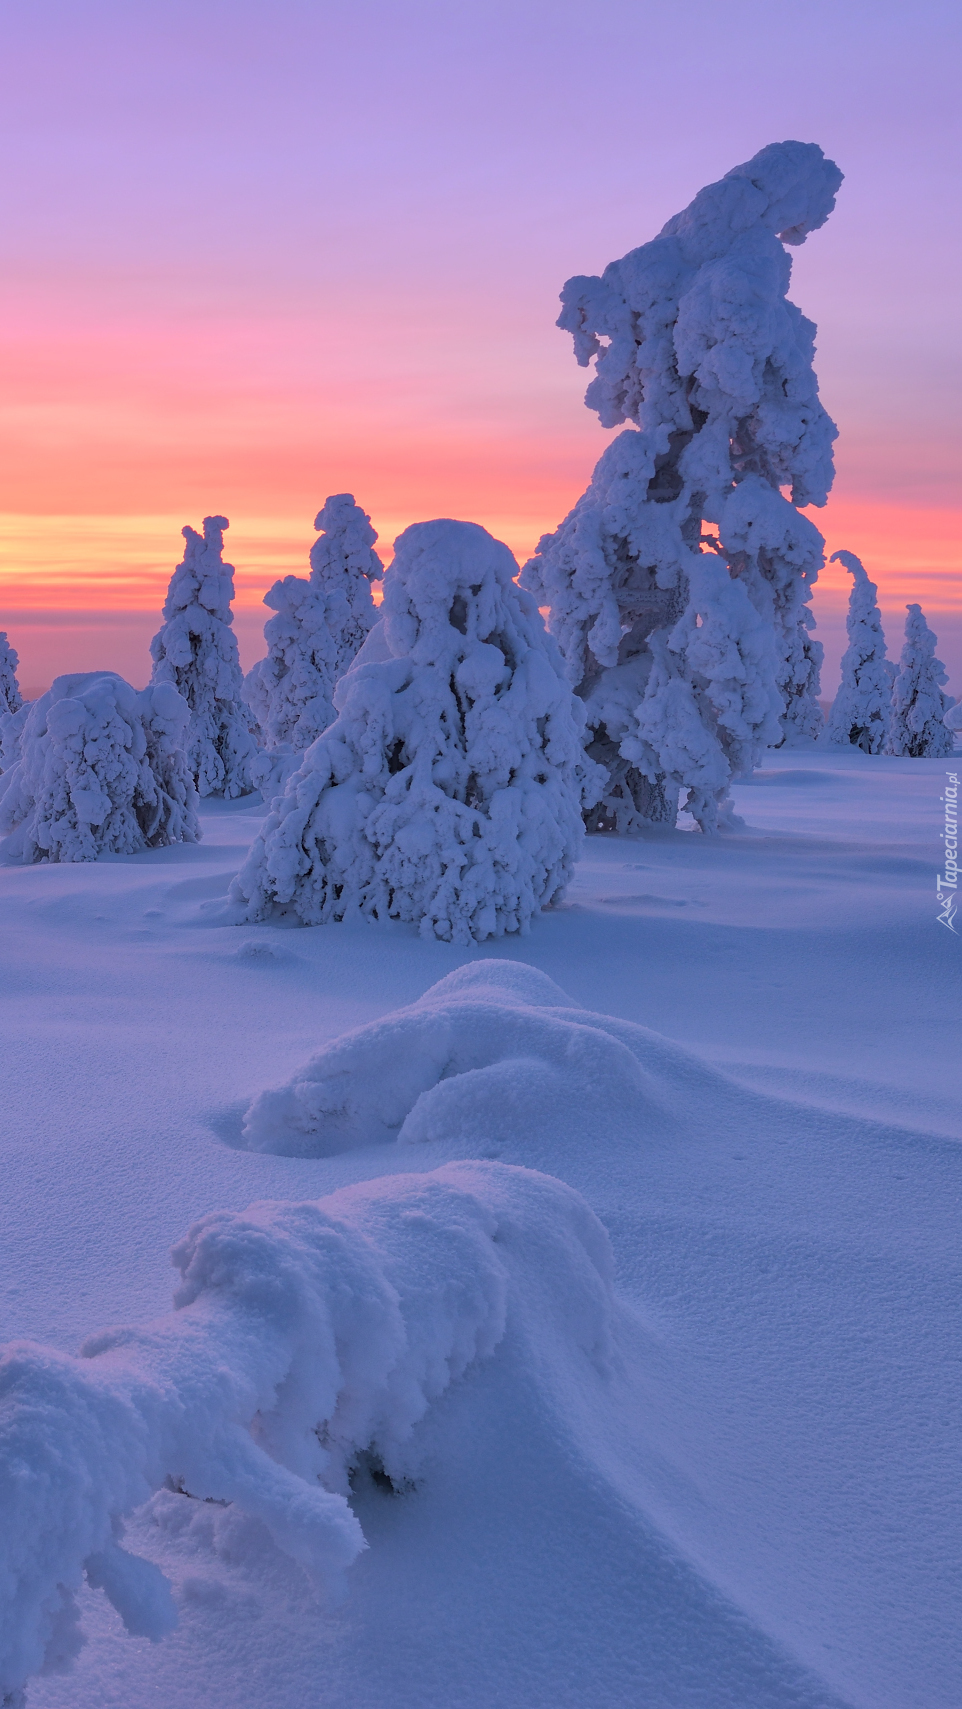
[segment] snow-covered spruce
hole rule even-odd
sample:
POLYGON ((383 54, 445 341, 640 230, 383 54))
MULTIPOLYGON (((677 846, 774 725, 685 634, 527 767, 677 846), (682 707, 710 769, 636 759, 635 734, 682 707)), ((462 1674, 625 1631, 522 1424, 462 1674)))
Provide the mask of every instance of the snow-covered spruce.
POLYGON ((906 606, 905 640, 892 694, 891 719, 887 751, 891 754, 919 757, 941 757, 953 752, 954 742, 945 722, 946 714, 954 704, 954 700, 943 692, 942 686, 948 679, 942 662, 935 656, 936 637, 929 627, 918 603, 906 606))
POLYGON ((106 853, 136 853, 148 848, 199 840, 195 790, 184 751, 189 716, 186 703, 169 684, 156 684, 138 692, 113 672, 96 672, 58 677, 50 689, 27 709, 16 761, 0 782, 0 857, 10 863, 91 861, 106 853))
POLYGON ((74 1596, 83 1579, 105 1591, 131 1633, 160 1640, 178 1621, 169 1584, 157 1567, 122 1548, 123 1519, 163 1486, 235 1506, 264 1524, 277 1546, 324 1585, 335 1587, 366 1544, 348 1500, 349 1476, 361 1453, 372 1455, 398 1487, 421 1473, 420 1432, 439 1396, 475 1362, 488 1359, 506 1335, 533 1349, 522 1359, 545 1386, 547 1357, 556 1355, 557 1405, 583 1397, 587 1380, 608 1387, 615 1330, 611 1256, 605 1231, 579 1195, 556 1179, 504 1165, 475 1162, 348 1187, 318 1202, 256 1204, 244 1212, 214 1212, 196 1223, 172 1253, 182 1277, 173 1313, 143 1327, 110 1330, 87 1341, 78 1358, 27 1341, 8 1345, 0 1357, 0 1569, 5 1617, 0 1638, 0 1695, 16 1693, 45 1663, 68 1662, 81 1643, 74 1596))
POLYGON ((583 713, 533 602, 514 582, 516 563, 508 549, 476 524, 443 520, 413 525, 400 536, 385 584, 383 616, 334 695, 339 717, 307 752, 270 815, 230 893, 249 920, 264 919, 283 909, 310 925, 362 914, 417 923, 422 935, 465 944, 496 934, 526 930, 534 913, 563 895, 583 836, 581 801, 596 794, 602 775, 583 752, 583 713))
POLYGON ((750 767, 766 744, 812 739, 822 724, 817 702, 820 655, 807 605, 823 556, 823 539, 796 507, 824 503, 833 477, 834 426, 820 404, 813 367, 814 327, 787 298, 791 267, 784 245, 800 243, 830 215, 842 173, 814 144, 773 144, 707 188, 653 240, 606 268, 603 276, 568 280, 559 325, 573 333, 578 362, 598 369, 585 398, 607 427, 634 422, 604 453, 588 490, 555 534, 544 537, 521 580, 550 611, 550 625, 588 712, 591 750, 609 769, 609 788, 591 823, 627 829, 644 819, 673 823, 680 786, 702 829, 713 830, 732 775, 750 767))
POLYGON ((16 759, 20 735, 25 717, 25 706, 21 695, 17 677, 18 653, 9 643, 6 632, 0 632, 0 772, 10 767, 16 759))
POLYGON ((152 684, 170 684, 183 696, 191 712, 186 752, 199 795, 235 797, 252 791, 251 764, 257 751, 241 696, 243 682, 236 638, 232 632, 233 566, 223 561, 223 531, 229 526, 226 517, 205 517, 203 538, 189 525, 182 530, 186 543, 183 561, 174 571, 163 611, 164 625, 151 642, 152 684))
POLYGON ((270 752, 284 746, 293 754, 305 750, 336 717, 332 699, 336 682, 344 674, 377 618, 370 583, 383 575, 383 565, 373 547, 377 537, 369 518, 349 494, 330 495, 315 520, 315 528, 323 531, 310 551, 310 578, 287 576, 273 583, 263 602, 277 614, 264 625, 269 651, 244 678, 244 700, 260 726, 264 747, 270 752))
POLYGON ((886 655, 886 647, 877 600, 877 586, 869 579, 861 562, 853 553, 844 550, 834 553, 831 562, 840 561, 854 578, 846 622, 848 645, 841 662, 841 681, 831 711, 826 731, 827 740, 833 745, 844 747, 851 744, 870 754, 885 752, 889 739, 893 683, 895 668, 886 655))
POLYGON ((698 1132, 721 1116, 734 1090, 718 1071, 703 1064, 682 1047, 645 1027, 581 1008, 543 972, 522 962, 486 958, 468 963, 435 984, 416 1002, 329 1042, 282 1087, 261 1092, 247 1110, 242 1136, 251 1150, 296 1156, 325 1156, 377 1144, 413 1145, 434 1140, 464 1148, 469 1156, 493 1143, 511 1145, 516 1160, 559 1169, 567 1146, 573 1144, 580 1160, 599 1145, 610 1158, 625 1138, 633 1153, 648 1140, 698 1132))

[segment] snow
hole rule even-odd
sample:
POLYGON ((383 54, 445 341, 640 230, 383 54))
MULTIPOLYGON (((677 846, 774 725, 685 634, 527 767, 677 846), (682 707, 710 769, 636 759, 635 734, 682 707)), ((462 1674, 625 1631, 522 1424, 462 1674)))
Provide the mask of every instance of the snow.
POLYGON ((578 694, 586 700, 592 752, 610 773, 597 828, 631 830, 638 820, 674 824, 679 788, 688 789, 685 805, 706 832, 728 817, 728 781, 755 763, 766 744, 808 744, 820 734, 820 645, 811 638, 810 594, 823 560, 823 538, 797 507, 824 504, 833 479, 834 426, 820 402, 813 364, 815 328, 787 298, 792 266, 784 245, 800 243, 829 217, 843 175, 816 145, 791 141, 770 145, 705 189, 653 239, 606 267, 601 277, 577 276, 564 285, 559 326, 572 333, 578 362, 597 366, 584 400, 606 427, 634 423, 606 449, 585 496, 524 568, 523 583, 545 607, 578 694))
POLYGON ((168 683, 158 683, 138 692, 113 672, 60 676, 45 694, 8 721, 16 726, 17 743, 12 763, 0 779, 0 861, 42 862, 91 861, 106 854, 129 854, 174 843, 196 841, 200 833, 196 813, 197 796, 183 749, 190 715, 186 703, 168 683))
MULTIPOLYGON (((377 534, 351 494, 330 495, 315 519, 315 527, 323 531, 310 551, 311 573, 308 579, 289 575, 275 582, 264 597, 264 603, 277 614, 264 625, 269 654, 254 665, 244 680, 243 698, 257 721, 268 754, 265 799, 297 767, 288 760, 308 747, 335 718, 333 691, 377 619, 369 584, 383 575, 381 562, 373 548, 377 534), (288 764, 279 772, 273 751, 282 748, 288 764)), ((259 755, 254 774, 260 788, 263 763, 259 755)))
POLYGON ((906 606, 905 642, 893 688, 888 751, 897 754, 940 757, 953 753, 953 740, 944 718, 953 703, 952 698, 943 693, 942 686, 947 680, 947 674, 940 660, 935 657, 936 637, 927 624, 918 603, 906 606))
POLYGON ((252 791, 251 765, 257 753, 241 698, 242 683, 237 640, 232 630, 233 566, 223 561, 223 531, 230 525, 224 516, 205 517, 202 536, 189 526, 183 528, 185 556, 173 573, 163 611, 164 623, 151 642, 152 684, 172 685, 185 699, 191 712, 187 755, 199 795, 236 797, 252 791))
POLYGON ((583 797, 597 794, 602 774, 583 753, 583 711, 568 687, 560 660, 531 598, 516 586, 517 565, 509 550, 475 523, 441 520, 411 526, 397 539, 380 618, 334 693, 338 719, 321 734, 290 777, 231 892, 240 916, 254 921, 286 914, 310 925, 362 915, 416 923, 423 935, 465 944, 503 933, 526 932, 536 911, 562 897, 584 834, 580 814, 583 797))
POLYGON ((870 581, 860 560, 852 552, 840 551, 832 555, 854 576, 846 623, 848 646, 841 661, 841 681, 834 700, 825 733, 826 740, 835 745, 853 744, 869 754, 883 753, 888 748, 895 668, 886 657, 886 646, 877 599, 877 585, 870 581))
MULTIPOLYGON (((960 1305, 957 1213, 962 1155, 955 1063, 959 940, 936 919, 948 759, 892 757, 824 746, 774 751, 731 793, 746 830, 716 839, 668 829, 587 839, 563 903, 535 917, 527 937, 467 946, 420 937, 413 923, 224 924, 227 890, 265 818, 259 800, 202 802, 203 840, 83 863, 0 867, 4 1240, 0 1253, 0 1339, 40 1343, 25 1359, 23 1394, 64 1405, 71 1430, 28 1438, 25 1462, 55 1440, 64 1481, 95 1463, 101 1542, 75 1601, 86 1641, 69 1672, 33 1676, 28 1709, 342 1709, 487 1709, 492 1702, 555 1709, 652 1704, 688 1709, 925 1709, 962 1700, 957 1604, 962 1463, 956 1401, 960 1305), (309 1417, 317 1402, 278 1373, 333 1371, 312 1326, 379 1305, 379 1279, 424 1290, 409 1318, 430 1350, 468 1326, 461 1352, 406 1438, 361 1454, 346 1499, 366 1542, 334 1598, 271 1534, 274 1513, 179 1493, 125 1488, 145 1442, 177 1437, 177 1398, 250 1417, 250 1384, 263 1380, 271 1430, 309 1417), (305 1062, 344 1060, 357 1099, 385 1091, 363 1074, 372 1025, 394 1052, 399 1106, 381 1134, 295 1155, 250 1147, 243 1124, 264 1093, 302 1083, 305 1062), (336 1223, 366 1280, 356 1295, 304 1234, 336 1223), (162 1371, 148 1436, 95 1434, 97 1420, 136 1417, 162 1371), (472 1129, 465 1082, 488 1073, 493 1095, 472 1129), (452 1026, 451 1074, 430 1065, 438 1025, 452 1026), (175 1245, 189 1294, 170 1312, 169 1248, 175 1245), (480 1234, 490 1216, 510 1228, 505 1241, 480 1234), (612 1244, 610 1283, 595 1216, 612 1244), (521 1097, 538 1074, 548 1097, 521 1097), (299 1325, 311 1347, 291 1358, 299 1325)), ((91 1512, 36 1492, 36 1585, 63 1569, 64 1532, 91 1512)), ((354 1396, 375 1396, 350 1359, 380 1357, 375 1336, 343 1334, 337 1360, 354 1396)), ((198 1427, 184 1444, 194 1475, 215 1470, 224 1439, 198 1427)), ((279 1488, 291 1471, 289 1438, 268 1457, 249 1434, 244 1447, 279 1488)), ((54 1644, 65 1660, 77 1639, 66 1608, 54 1644)), ((301 1480, 306 1504, 346 1492, 301 1480)), ((26 1620, 3 1632, 4 1646, 30 1641, 26 1620)), ((342 1441, 373 1443, 376 1432, 360 1422, 342 1441)))

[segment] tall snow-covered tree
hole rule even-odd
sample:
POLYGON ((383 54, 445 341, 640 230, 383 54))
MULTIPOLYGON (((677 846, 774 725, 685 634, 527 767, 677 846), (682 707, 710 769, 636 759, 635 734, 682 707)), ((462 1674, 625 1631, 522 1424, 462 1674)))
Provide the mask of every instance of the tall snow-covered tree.
POLYGON ((943 693, 942 686, 948 679, 942 662, 935 656, 936 637, 927 624, 919 604, 909 604, 906 608, 905 640, 892 694, 891 720, 887 750, 890 754, 918 757, 938 757, 950 754, 954 751, 953 736, 943 720, 955 701, 943 693))
POLYGON ((20 736, 18 760, 4 776, 0 808, 0 847, 4 860, 23 863, 88 861, 107 853, 136 853, 148 848, 199 840, 195 789, 183 748, 190 715, 184 699, 168 684, 156 684, 138 692, 113 672, 96 672, 58 677, 49 690, 29 707, 20 736))
POLYGON ((410 526, 399 538, 385 587, 382 618, 334 694, 339 717, 305 753, 231 890, 249 920, 287 911, 309 925, 359 915, 418 923, 421 935, 466 944, 500 933, 526 930, 534 913, 563 894, 583 835, 581 803, 600 787, 603 776, 583 752, 583 713, 532 600, 515 585, 516 564, 509 550, 476 524, 443 520, 410 526))
POLYGON ((289 575, 274 583, 263 600, 277 615, 267 621, 264 631, 269 650, 244 679, 244 697, 261 730, 265 747, 270 751, 287 744, 295 753, 307 748, 334 719, 333 694, 335 683, 348 667, 377 618, 370 583, 383 575, 383 565, 373 548, 378 535, 350 493, 329 496, 313 525, 322 532, 310 551, 310 578, 289 575))
POLYGON ((199 795, 235 797, 252 791, 251 764, 257 751, 241 696, 243 682, 236 638, 232 630, 233 566, 223 561, 223 531, 229 526, 226 517, 205 517, 202 536, 189 526, 182 530, 186 543, 183 561, 174 571, 163 612, 164 624, 151 643, 153 684, 169 683, 184 697, 191 712, 186 751, 199 795))
POLYGON ((854 576, 846 622, 848 645, 841 662, 841 682, 832 707, 826 733, 829 743, 839 746, 855 745, 866 753, 877 754, 885 751, 889 740, 892 692, 895 669, 886 656, 886 647, 877 600, 877 585, 870 581, 862 563, 853 553, 844 550, 834 553, 831 562, 839 561, 854 576))
POLYGON ((798 244, 829 217, 842 175, 814 144, 773 144, 705 190, 653 240, 608 266, 602 277, 574 277, 564 287, 559 325, 573 333, 579 363, 597 362, 585 400, 606 427, 633 422, 604 452, 585 495, 554 534, 543 538, 521 581, 550 611, 550 626, 588 713, 589 751, 608 768, 609 786, 589 822, 626 829, 642 821, 674 822, 680 788, 703 830, 716 828, 731 776, 752 766, 764 745, 812 739, 822 722, 817 703, 819 654, 807 605, 823 556, 823 538, 797 507, 824 503, 833 477, 834 426, 819 402, 813 362, 815 328, 787 298, 791 267, 785 244, 798 244))

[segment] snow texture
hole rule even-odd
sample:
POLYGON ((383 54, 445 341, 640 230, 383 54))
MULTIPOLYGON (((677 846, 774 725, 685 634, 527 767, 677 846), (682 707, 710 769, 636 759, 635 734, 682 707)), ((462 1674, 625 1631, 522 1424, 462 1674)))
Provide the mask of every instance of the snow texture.
POLYGON ((0 1693, 14 1694, 40 1668, 67 1668, 80 1645, 73 1599, 83 1580, 104 1590, 130 1633, 159 1641, 178 1623, 169 1584, 157 1566, 123 1549, 123 1519, 164 1485, 189 1497, 230 1504, 262 1522, 277 1547, 331 1592, 367 1544, 349 1502, 351 1472, 362 1453, 371 1456, 396 1488, 421 1474, 417 1430, 432 1406, 474 1361, 490 1358, 518 1307, 533 1306, 544 1337, 553 1317, 562 1325, 575 1384, 586 1361, 605 1371, 613 1348, 612 1264, 605 1231, 579 1195, 556 1179, 504 1165, 475 1162, 345 1189, 317 1202, 254 1204, 246 1212, 213 1212, 195 1223, 171 1254, 181 1276, 173 1313, 142 1327, 112 1329, 85 1342, 79 1359, 31 1342, 9 1343, 0 1357, 0 1589, 6 1615, 0 1659, 0 1693))
POLYGON ((636 1146, 655 1130, 662 1133, 677 1125, 680 1089, 701 1099, 702 1113, 724 1096, 723 1081, 678 1047, 645 1027, 581 1009, 544 972, 515 961, 487 960, 463 966, 434 985, 415 1003, 329 1043, 281 1089, 262 1092, 248 1108, 243 1131, 249 1149, 291 1156, 325 1156, 380 1143, 418 1144, 441 1139, 480 1148, 509 1134, 550 1145, 574 1127, 582 1144, 610 1138, 615 1129, 631 1133, 636 1146))
POLYGON ((945 721, 946 714, 955 702, 941 690, 948 674, 935 654, 936 637, 927 624, 919 604, 909 604, 906 609, 905 640, 892 694, 891 723, 886 752, 915 757, 938 757, 953 753, 954 743, 945 721))
POLYGON ((533 603, 513 580, 517 567, 509 550, 476 524, 440 520, 411 526, 399 537, 384 592, 383 615, 334 694, 338 717, 305 754, 231 890, 246 919, 260 921, 283 911, 309 925, 361 915, 417 923, 422 935, 465 944, 503 933, 527 930, 534 912, 562 898, 582 841, 581 800, 596 794, 602 775, 583 752, 583 710, 566 683, 563 665, 533 603))
POLYGON ((136 691, 115 673, 97 672, 56 678, 50 690, 16 716, 23 720, 15 762, 0 780, 0 858, 9 863, 92 861, 105 854, 130 854, 175 843, 198 841, 197 797, 183 749, 189 716, 185 700, 166 682, 136 691))
MULTIPOLYGON (((383 566, 373 547, 377 537, 369 518, 348 493, 329 496, 315 520, 315 528, 323 531, 310 551, 310 578, 287 576, 272 584, 263 602, 277 614, 264 625, 269 654, 257 662, 244 680, 244 699, 260 728, 265 748, 270 752, 282 747, 289 756, 306 749, 336 717, 332 699, 337 680, 343 675, 377 619, 370 583, 382 576, 383 566)), ((277 779, 277 765, 268 760, 270 783, 277 779)))
POLYGON ((220 795, 232 798, 252 791, 251 764, 257 752, 241 697, 243 683, 236 638, 232 632, 233 566, 223 561, 223 531, 229 526, 226 517, 205 517, 202 537, 188 525, 182 530, 186 544, 183 561, 174 571, 163 612, 164 625, 151 642, 152 684, 170 684, 185 698, 191 714, 187 751, 199 796, 220 795))
POLYGON ((886 647, 877 600, 877 587, 868 577, 861 562, 853 553, 844 550, 834 553, 831 562, 839 561, 854 576, 846 623, 848 645, 841 662, 841 682, 834 701, 826 730, 826 739, 834 746, 855 745, 867 754, 881 754, 888 748, 895 667, 886 657, 886 647))
POLYGON ((525 568, 521 582, 551 611, 550 622, 579 695, 587 701, 591 751, 609 767, 609 790, 590 824, 627 830, 641 819, 673 823, 679 788, 703 830, 716 829, 731 777, 749 770, 766 744, 809 742, 819 731, 819 644, 812 641, 808 600, 823 557, 823 538, 797 507, 824 503, 833 478, 832 443, 837 431, 819 401, 813 363, 815 328, 786 297, 792 265, 783 245, 800 243, 829 217, 842 175, 815 144, 773 144, 705 189, 652 240, 592 277, 574 277, 563 287, 560 326, 573 333, 578 362, 597 366, 585 400, 606 427, 635 423, 607 449, 583 498, 525 568))

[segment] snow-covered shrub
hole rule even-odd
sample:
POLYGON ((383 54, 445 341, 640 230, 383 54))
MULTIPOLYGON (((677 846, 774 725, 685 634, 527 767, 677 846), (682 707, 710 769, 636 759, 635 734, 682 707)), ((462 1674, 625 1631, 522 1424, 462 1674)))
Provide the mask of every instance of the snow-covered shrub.
POLYGON ((633 1151, 653 1135, 681 1134, 686 1124, 697 1132, 720 1115, 731 1089, 717 1070, 707 1068, 682 1047, 645 1027, 579 1008, 547 975, 521 962, 487 959, 466 964, 431 987, 418 1001, 326 1044, 285 1086, 260 1093, 246 1113, 243 1134, 249 1149, 284 1155, 323 1156, 376 1144, 443 1140, 467 1148, 469 1156, 492 1142, 516 1146, 515 1157, 556 1162, 570 1135, 581 1153, 600 1143, 610 1157, 616 1138, 627 1134, 633 1151))
POLYGON ((475 524, 444 520, 413 525, 400 536, 385 587, 382 618, 334 694, 338 717, 304 755, 230 892, 248 920, 264 919, 281 909, 311 925, 356 915, 416 922, 423 935, 461 943, 527 928, 534 912, 562 896, 582 839, 581 798, 591 794, 597 772, 582 747, 583 714, 534 604, 512 580, 517 567, 510 551, 475 524))
POLYGON ((941 690, 948 674, 935 654, 936 637, 929 627, 918 603, 906 606, 905 640, 892 695, 891 720, 887 750, 890 754, 937 757, 953 753, 954 742, 945 722, 945 714, 955 702, 941 690))
POLYGON ((90 861, 106 853, 132 853, 173 843, 199 841, 195 788, 184 753, 189 714, 186 703, 169 684, 156 684, 138 692, 113 672, 98 672, 57 677, 50 689, 27 709, 15 764, 3 775, 0 799, 0 852, 4 860, 24 863, 90 861))
POLYGON ((164 625, 151 642, 152 684, 170 684, 182 695, 191 711, 187 753, 199 795, 235 797, 252 791, 250 768, 256 749, 241 696, 243 682, 236 638, 232 630, 233 566, 222 561, 223 531, 229 526, 226 517, 205 517, 203 538, 189 526, 182 529, 186 544, 183 561, 174 571, 163 611, 164 625))
POLYGON ((330 495, 315 520, 315 528, 324 530, 310 551, 311 574, 307 579, 290 575, 276 581, 264 597, 264 603, 277 614, 266 623, 264 633, 269 649, 267 657, 257 662, 244 680, 244 699, 259 725, 265 747, 270 751, 286 744, 292 753, 305 750, 336 717, 332 698, 336 681, 344 674, 377 618, 369 584, 383 574, 383 566, 373 547, 378 535, 351 494, 330 495))
POLYGON ((314 1203, 269 1203, 203 1217, 172 1252, 181 1276, 173 1313, 143 1327, 112 1329, 87 1341, 79 1358, 27 1342, 9 1344, 0 1355, 0 1585, 4 1612, 0 1650, 0 1695, 13 1694, 45 1663, 68 1661, 78 1645, 74 1596, 83 1579, 103 1589, 131 1632, 158 1640, 177 1623, 170 1587, 158 1568, 122 1548, 123 1519, 163 1486, 235 1507, 262 1522, 277 1546, 323 1584, 335 1586, 366 1544, 348 1500, 350 1470, 367 1451, 398 1486, 422 1472, 419 1432, 438 1397, 476 1361, 489 1359, 507 1333, 534 1348, 524 1362, 544 1386, 545 1351, 558 1347, 568 1385, 582 1395, 588 1374, 607 1383, 615 1329, 611 1260, 605 1231, 579 1195, 557 1180, 522 1169, 475 1162, 353 1186, 314 1203))
POLYGON ((585 400, 607 426, 636 423, 608 447, 583 498, 525 568, 521 581, 550 611, 550 625, 588 712, 590 751, 608 767, 610 787, 589 823, 626 829, 643 820, 673 823, 680 787, 702 829, 713 830, 731 776, 750 767, 765 744, 812 739, 822 723, 817 704, 819 653, 807 604, 822 558, 823 540, 797 507, 824 503, 833 477, 831 446, 836 430, 820 403, 813 367, 814 328, 786 298, 792 264, 783 245, 800 243, 830 215, 842 173, 814 144, 774 143, 706 189, 653 240, 608 266, 602 277, 574 277, 564 287, 559 325, 573 333, 578 362, 598 369, 585 400))
POLYGON ((962 701, 950 705, 943 718, 944 725, 949 731, 953 732, 962 730, 962 701))
POLYGON ((837 551, 831 561, 840 561, 854 578, 846 622, 848 645, 841 662, 841 682, 832 707, 825 736, 832 745, 845 747, 851 744, 870 754, 884 753, 889 739, 894 667, 886 656, 886 647, 877 600, 877 587, 868 577, 860 560, 850 551, 837 551))

